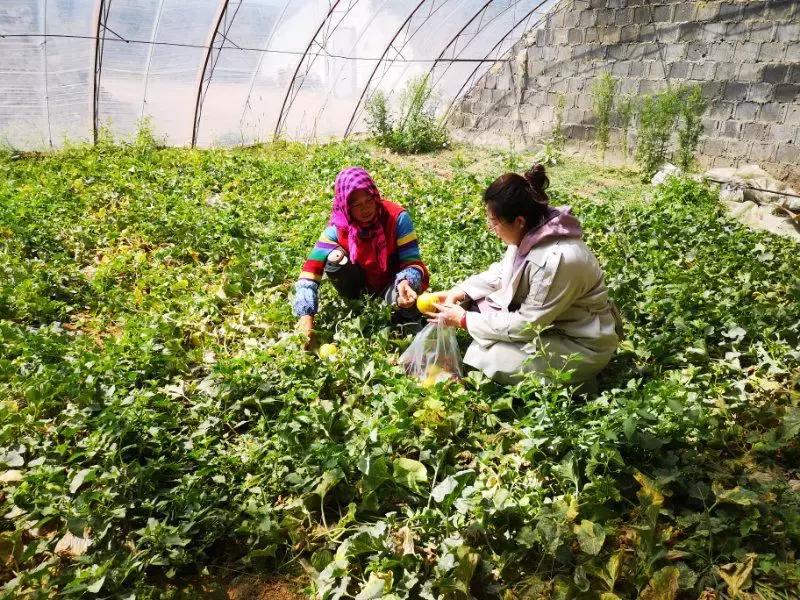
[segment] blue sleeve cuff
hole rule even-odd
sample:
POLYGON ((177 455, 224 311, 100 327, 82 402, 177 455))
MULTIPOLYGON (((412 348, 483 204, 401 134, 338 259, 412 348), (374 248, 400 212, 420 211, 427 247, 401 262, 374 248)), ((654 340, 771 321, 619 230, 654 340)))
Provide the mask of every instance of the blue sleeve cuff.
POLYGON ((418 292, 422 289, 423 281, 423 274, 417 267, 408 267, 398 273, 395 278, 395 288, 403 280, 407 281, 414 291, 418 292))
POLYGON ((293 305, 293 312, 296 317, 315 315, 318 311, 318 291, 319 283, 305 279, 300 279, 295 285, 295 295, 293 305))

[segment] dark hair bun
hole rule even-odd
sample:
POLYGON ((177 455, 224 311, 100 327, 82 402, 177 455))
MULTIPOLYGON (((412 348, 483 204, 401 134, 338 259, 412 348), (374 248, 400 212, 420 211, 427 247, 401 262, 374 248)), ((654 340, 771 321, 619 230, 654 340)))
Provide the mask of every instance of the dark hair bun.
POLYGON ((548 201, 548 197, 546 193, 550 183, 544 165, 536 162, 524 175, 526 180, 532 188, 536 200, 540 202, 547 203, 548 201))

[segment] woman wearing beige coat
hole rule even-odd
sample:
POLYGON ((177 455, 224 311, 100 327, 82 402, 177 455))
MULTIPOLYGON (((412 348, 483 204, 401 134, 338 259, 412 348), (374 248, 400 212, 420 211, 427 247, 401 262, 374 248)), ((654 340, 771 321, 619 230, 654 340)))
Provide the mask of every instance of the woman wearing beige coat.
POLYGON ((504 257, 482 273, 473 276, 440 295, 439 311, 431 320, 466 329, 473 339, 463 361, 503 383, 515 383, 528 371, 546 373, 549 368, 572 372, 570 382, 593 387, 595 375, 608 364, 618 345, 621 323, 604 283, 602 270, 595 256, 583 241, 580 224, 567 207, 550 208, 546 192, 549 182, 543 166, 537 164, 523 176, 512 173, 502 175, 484 193, 489 227, 508 247, 504 257), (471 310, 465 310, 463 301, 470 301, 471 310))

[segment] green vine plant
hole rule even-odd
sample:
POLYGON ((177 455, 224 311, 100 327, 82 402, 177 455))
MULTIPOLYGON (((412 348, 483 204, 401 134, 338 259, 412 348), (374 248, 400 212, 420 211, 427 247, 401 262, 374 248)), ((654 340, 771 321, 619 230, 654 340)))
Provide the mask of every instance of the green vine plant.
POLYGON ((680 100, 679 109, 678 145, 677 160, 678 164, 684 171, 688 171, 695 165, 695 152, 703 131, 702 117, 707 109, 708 103, 703 96, 699 85, 682 87, 678 92, 680 100))
POLYGON ((597 146, 600 152, 601 159, 605 159, 605 154, 609 146, 611 118, 617 86, 617 82, 611 74, 607 72, 603 72, 595 81, 592 87, 593 106, 596 123, 596 136, 597 146))
POLYGON ((617 104, 617 115, 619 126, 621 130, 621 137, 620 141, 622 149, 623 158, 627 161, 630 153, 629 142, 629 138, 630 130, 636 108, 635 102, 633 97, 626 95, 619 100, 617 104))
POLYGON ((669 89, 657 94, 645 96, 642 102, 639 114, 639 125, 637 137, 636 159, 642 171, 643 180, 649 180, 668 159, 671 139, 677 117, 680 110, 679 97, 675 89, 669 89))
POLYGON ((695 152, 703 131, 702 117, 707 109, 707 101, 703 96, 699 86, 695 85, 668 89, 655 95, 647 96, 643 99, 640 111, 636 157, 645 180, 650 179, 664 163, 673 158, 671 147, 673 130, 677 132, 677 148, 674 152, 674 159, 684 171, 690 170, 695 162, 695 152))
POLYGON ((395 119, 392 114, 387 95, 382 91, 378 91, 371 97, 366 106, 368 127, 371 134, 379 144, 397 152, 413 154, 429 152, 447 147, 449 143, 449 135, 445 126, 433 115, 433 93, 427 75, 410 81, 402 95, 399 118, 395 119))

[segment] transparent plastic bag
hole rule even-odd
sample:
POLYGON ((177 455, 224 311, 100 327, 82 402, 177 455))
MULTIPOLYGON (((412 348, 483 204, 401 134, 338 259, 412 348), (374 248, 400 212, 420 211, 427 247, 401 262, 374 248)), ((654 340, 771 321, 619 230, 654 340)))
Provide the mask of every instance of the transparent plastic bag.
POLYGON ((456 329, 436 324, 428 324, 416 336, 410 345, 400 358, 400 362, 405 368, 408 374, 420 380, 426 387, 442 381, 461 378, 463 373, 460 352, 457 342, 456 329))

